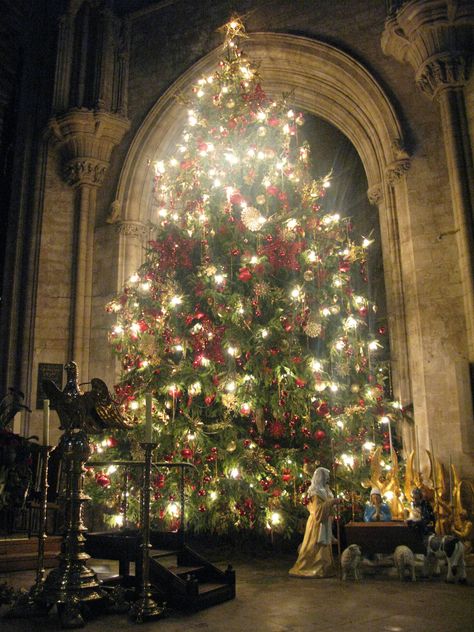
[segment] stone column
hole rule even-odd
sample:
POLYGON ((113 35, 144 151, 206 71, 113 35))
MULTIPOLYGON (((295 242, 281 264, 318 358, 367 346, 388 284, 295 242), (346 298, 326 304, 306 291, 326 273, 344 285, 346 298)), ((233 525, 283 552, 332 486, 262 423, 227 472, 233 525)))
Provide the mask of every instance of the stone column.
POLYGON ((126 281, 139 267, 143 261, 144 245, 149 233, 149 230, 146 225, 139 221, 127 220, 122 220, 117 223, 117 227, 119 235, 119 262, 118 289, 122 288, 126 281))
POLYGON ((429 97, 439 103, 444 144, 448 167, 453 211, 456 223, 456 235, 463 289, 469 360, 474 362, 474 189, 472 151, 468 130, 464 93, 463 89, 468 77, 468 63, 474 49, 474 3, 470 0, 411 0, 399 3, 399 8, 393 10, 386 23, 382 38, 382 47, 385 54, 391 55, 401 62, 407 62, 414 68, 417 86, 429 97))
MULTIPOLYGON (((466 345, 456 344, 454 337, 449 340, 448 355, 443 359, 436 341, 417 337, 415 332, 410 346, 413 368, 416 429, 420 447, 429 449, 444 455, 444 461, 452 457, 464 472, 472 477, 472 455, 474 439, 469 379, 469 362, 474 362, 474 193, 471 143, 468 131, 464 87, 467 83, 469 64, 474 48, 474 3, 470 0, 400 0, 393 4, 382 35, 382 48, 384 53, 413 68, 417 85, 422 93, 439 105, 440 120, 450 188, 450 202, 447 206, 446 213, 452 212, 458 262, 463 304, 460 312, 464 317, 457 325, 466 345), (449 402, 450 414, 440 408, 444 402, 449 402)), ((412 326, 415 330, 423 317, 419 307, 412 305, 412 326)))
POLYGON ((82 108, 71 110, 65 114, 57 116, 50 121, 50 129, 62 155, 65 180, 76 190, 75 207, 75 231, 72 257, 73 265, 70 320, 69 357, 78 363, 84 380, 88 381, 88 372, 90 345, 93 258, 94 232, 96 212, 96 191, 102 184, 109 165, 112 150, 121 140, 129 127, 129 121, 123 117, 112 113, 87 110, 82 108))
POLYGON ((58 37, 57 48, 58 52, 56 62, 54 85, 53 108, 54 111, 64 111, 67 107, 69 100, 70 81, 72 56, 73 38, 72 18, 71 14, 67 13, 59 18, 58 25, 58 37))
MULTIPOLYGON (((367 194, 370 203, 378 207, 383 248, 383 260, 386 292, 388 324, 392 373, 392 386, 395 399, 399 400, 405 407, 413 402, 409 361, 409 342, 406 327, 406 310, 403 279, 402 260, 399 235, 400 231, 396 210, 405 194, 405 175, 410 167, 411 162, 408 154, 397 139, 392 142, 394 161, 386 166, 382 181, 368 189, 367 194)), ((397 430, 402 437, 405 451, 411 451, 414 442, 410 425, 405 423, 397 430)))

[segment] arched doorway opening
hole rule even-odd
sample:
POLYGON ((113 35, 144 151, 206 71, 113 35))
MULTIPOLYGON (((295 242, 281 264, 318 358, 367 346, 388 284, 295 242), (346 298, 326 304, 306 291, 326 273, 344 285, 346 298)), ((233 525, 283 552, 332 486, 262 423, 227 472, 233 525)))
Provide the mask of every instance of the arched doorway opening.
MULTIPOLYGON (((358 62, 333 46, 302 37, 283 34, 260 33, 251 35, 245 46, 246 53, 259 63, 262 83, 267 93, 275 96, 291 92, 294 106, 330 124, 346 137, 358 155, 367 179, 367 194, 369 203, 378 206, 392 359, 394 395, 403 402, 411 401, 404 302, 397 214, 397 206, 406 206, 406 194, 402 176, 409 166, 409 158, 404 150, 401 126, 389 100, 371 74, 358 62)), ((164 158, 171 153, 179 137, 187 115, 185 110, 176 99, 176 95, 189 89, 198 78, 212 71, 221 51, 215 50, 208 54, 179 78, 153 107, 133 140, 121 173, 116 199, 120 222, 117 285, 121 286, 141 263, 142 247, 140 239, 146 236, 146 223, 150 213, 152 193, 152 161, 164 158)))

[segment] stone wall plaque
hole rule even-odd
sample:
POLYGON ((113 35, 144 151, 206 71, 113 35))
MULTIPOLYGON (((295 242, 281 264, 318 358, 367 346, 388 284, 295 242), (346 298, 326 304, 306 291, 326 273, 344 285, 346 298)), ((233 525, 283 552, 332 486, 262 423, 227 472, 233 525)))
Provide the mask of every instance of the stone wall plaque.
MULTIPOLYGON (((37 391, 36 408, 39 409, 43 408, 43 400, 48 398, 47 397, 43 390, 42 386, 43 380, 48 379, 52 380, 61 391, 63 387, 63 375, 64 369, 63 364, 39 363, 38 366, 38 372, 37 391)), ((53 410, 53 407, 50 403, 50 406, 53 410)))

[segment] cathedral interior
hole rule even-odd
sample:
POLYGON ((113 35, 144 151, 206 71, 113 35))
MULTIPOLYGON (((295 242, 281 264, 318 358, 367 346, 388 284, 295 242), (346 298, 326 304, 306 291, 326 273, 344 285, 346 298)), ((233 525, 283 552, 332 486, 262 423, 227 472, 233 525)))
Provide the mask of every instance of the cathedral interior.
MULTIPOLYGON (((81 385, 99 376, 110 388, 117 382, 120 368, 109 341, 111 314, 105 308, 145 260, 144 249, 150 237, 149 224, 153 211, 153 164, 169 155, 178 141, 187 116, 176 96, 190 91, 200 78, 211 72, 220 58, 224 25, 236 16, 245 24, 244 50, 257 64, 263 87, 273 98, 287 93, 296 111, 304 113, 303 137, 319 161, 315 177, 334 174, 328 202, 350 218, 358 235, 371 235, 369 299, 378 304, 377 321, 387 336, 382 358, 390 369, 390 394, 409 414, 395 430, 404 459, 416 452, 416 464, 427 480, 435 467, 445 468, 445 478, 474 482, 474 71, 474 4, 469 0, 127 0, 0 0, 1 27, 0 60, 0 397, 15 389, 24 405, 14 420, 13 431, 24 437, 41 434, 44 417, 42 379, 51 378, 63 388, 63 366, 73 359, 79 368, 81 385)), ((464 490, 461 533, 474 511, 472 482, 470 495, 464 490)), ((417 617, 407 619, 364 629, 411 630, 417 617)), ((54 411, 49 435, 54 445, 61 435, 54 411)), ((468 630, 464 621, 429 629, 468 630)), ((272 622, 268 630, 311 629, 291 626, 272 622)), ((448 594, 453 605, 460 598, 452 592, 448 594)), ((209 629, 223 629, 211 621, 209 629)))

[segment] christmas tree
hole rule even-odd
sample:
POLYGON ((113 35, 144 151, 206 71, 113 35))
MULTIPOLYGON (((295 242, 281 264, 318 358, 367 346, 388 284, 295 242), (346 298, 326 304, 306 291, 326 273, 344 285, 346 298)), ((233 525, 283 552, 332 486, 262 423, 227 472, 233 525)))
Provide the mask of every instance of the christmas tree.
MULTIPOLYGON (((158 444, 155 459, 168 462, 186 461, 196 466, 196 474, 186 476, 187 521, 195 531, 224 532, 234 529, 276 530, 290 535, 301 517, 305 517, 306 489, 316 464, 337 469, 340 493, 348 498, 366 477, 372 453, 380 445, 391 459, 386 423, 400 414, 396 406, 388 402, 383 371, 376 361, 381 344, 370 324, 373 307, 365 295, 365 266, 370 239, 352 240, 350 221, 323 204, 331 176, 313 179, 308 144, 299 143, 298 131, 304 117, 289 106, 287 98, 271 99, 261 86, 257 68, 245 56, 240 47, 245 34, 239 19, 227 24, 222 57, 214 74, 203 78, 181 99, 188 112, 188 122, 174 156, 156 162, 151 230, 145 261, 108 308, 118 318, 110 337, 124 370, 115 391, 138 423, 135 435, 117 435, 107 455, 134 454, 136 442, 143 438, 146 392, 153 395, 153 438, 158 444)), ((154 477, 153 517, 165 527, 176 528, 176 474, 170 469, 154 477)), ((94 473, 102 495, 118 503, 119 477, 108 470, 94 473)))

